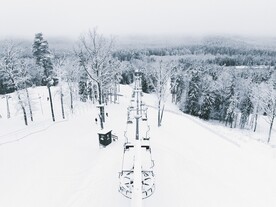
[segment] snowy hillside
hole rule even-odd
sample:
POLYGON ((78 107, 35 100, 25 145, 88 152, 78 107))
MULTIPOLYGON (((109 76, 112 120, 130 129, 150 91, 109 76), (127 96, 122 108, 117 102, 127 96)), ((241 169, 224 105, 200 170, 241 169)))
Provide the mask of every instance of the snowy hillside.
MULTIPOLYGON (((108 114, 106 127, 111 128, 113 133, 119 137, 118 141, 112 143, 105 148, 100 148, 97 133, 101 127, 94 120, 98 115, 98 108, 90 102, 85 103, 77 102, 74 114, 70 113, 69 106, 66 106, 66 119, 62 121, 58 91, 56 87, 54 91, 54 107, 57 119, 55 123, 51 122, 49 102, 47 100, 47 87, 39 87, 30 89, 35 107, 34 117, 35 121, 26 127, 20 110, 16 106, 16 97, 11 94, 10 103, 12 118, 6 119, 6 103, 4 98, 0 100, 0 150, 0 206, 7 207, 123 207, 130 206, 130 200, 121 195, 118 191, 119 184, 118 173, 121 169, 123 153, 124 135, 127 125, 127 110, 131 97, 131 86, 121 86, 119 104, 109 104, 105 107, 108 114)), ((155 181, 156 189, 153 195, 142 202, 144 207, 166 207, 170 206, 179 207, 187 206, 192 207, 276 207, 276 149, 262 142, 266 136, 268 124, 264 121, 259 124, 256 134, 245 130, 230 129, 215 123, 206 122, 180 112, 175 105, 166 104, 162 127, 157 128, 157 111, 155 107, 155 96, 146 94, 142 98, 149 107, 148 114, 148 121, 151 127, 150 133, 153 158, 155 162, 155 181)), ((276 135, 273 131, 271 142, 276 143, 276 135)))

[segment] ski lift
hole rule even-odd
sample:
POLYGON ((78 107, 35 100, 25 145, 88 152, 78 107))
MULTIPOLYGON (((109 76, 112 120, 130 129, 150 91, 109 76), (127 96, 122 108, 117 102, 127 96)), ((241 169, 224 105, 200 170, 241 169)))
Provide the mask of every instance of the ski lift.
MULTIPOLYGON (((134 151, 135 145, 130 142, 128 142, 128 138, 125 136, 126 137, 126 141, 124 145, 122 168, 121 172, 119 172, 119 179, 120 181, 119 192, 126 197, 130 199, 132 198, 132 194, 134 186, 134 168, 133 161, 135 150, 134 151)), ((154 161, 152 160, 151 149, 149 143, 142 142, 141 147, 141 152, 143 155, 143 161, 141 173, 142 183, 142 198, 144 199, 149 197, 154 193, 155 189, 155 176, 153 170, 154 165, 154 161)), ((125 130, 125 134, 126 136, 126 132, 125 130)))
POLYGON ((148 129, 146 133, 146 136, 142 138, 144 139, 142 140, 149 141, 150 140, 150 136, 149 138, 148 133, 150 130, 150 126, 148 124, 148 129))
POLYGON ((142 116, 142 121, 147 121, 147 112, 145 111, 143 111, 142 116))
POLYGON ((127 119, 127 124, 132 124, 134 122, 131 120, 130 113, 130 109, 128 110, 127 119))
POLYGON ((142 116, 142 121, 147 121, 147 109, 148 109, 145 105, 144 103, 141 104, 142 116))
MULTIPOLYGON (((121 181, 120 183, 119 192, 126 197, 130 199, 132 198, 132 192, 134 187, 133 182, 134 184, 134 170, 126 170, 120 172, 119 175, 121 181)), ((149 197, 153 194, 155 190, 154 175, 153 171, 152 170, 150 171, 141 171, 142 179, 142 198, 144 199, 149 197)))
POLYGON ((139 78, 141 77, 142 73, 142 72, 138 70, 137 69, 134 73, 135 76, 139 78))
MULTIPOLYGON (((134 167, 132 162, 131 162, 133 158, 134 145, 130 143, 125 143, 124 148, 123 163, 121 172, 119 172, 119 177, 120 181, 119 192, 126 197, 130 199, 132 198, 132 194, 134 186, 134 167)), ((150 196, 154 193, 155 189, 155 177, 153 172, 154 162, 151 157, 151 149, 149 145, 141 145, 141 149, 145 149, 143 152, 144 157, 144 161, 148 161, 147 162, 143 162, 141 173, 142 181, 142 198, 144 199, 150 196)))
MULTIPOLYGON (((139 99, 139 95, 142 96, 141 79, 141 72, 137 70, 135 73, 135 88, 132 95, 131 101, 131 105, 128 109, 127 118, 127 123, 132 123, 133 118, 137 119, 136 120, 136 130, 135 134, 134 143, 130 142, 126 134, 127 131, 125 131, 124 135, 126 139, 124 146, 122 165, 122 168, 119 174, 120 183, 119 188, 119 192, 126 197, 130 199, 139 193, 143 199, 147 198, 153 194, 155 190, 155 176, 153 171, 154 163, 152 157, 151 150, 148 133, 150 129, 149 125, 146 133, 146 137, 139 138, 139 120, 141 117, 142 121, 147 121, 147 108, 143 107, 145 106, 139 99), (141 192, 139 187, 138 191, 136 185, 141 185, 141 192), (136 99, 137 106, 133 106, 136 99), (136 111, 136 115, 130 113, 136 111), (139 179, 141 172, 141 180, 139 179)), ((129 127, 134 127, 133 125, 129 127)))

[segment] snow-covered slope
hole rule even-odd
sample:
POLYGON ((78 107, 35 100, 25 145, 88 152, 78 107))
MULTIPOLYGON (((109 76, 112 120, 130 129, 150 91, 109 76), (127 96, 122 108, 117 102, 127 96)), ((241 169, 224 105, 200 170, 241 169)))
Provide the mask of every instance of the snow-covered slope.
MULTIPOLYGON (((14 111, 11 119, 7 120, 4 116, 4 98, 0 102, 2 118, 0 124, 0 206, 7 207, 91 207, 130 206, 130 200, 121 195, 118 191, 119 184, 118 173, 122 168, 123 146, 125 139, 123 135, 126 129, 127 109, 131 96, 131 88, 127 86, 121 86, 120 104, 110 104, 105 107, 108 114, 106 127, 111 128, 120 139, 105 148, 100 148, 97 133, 101 127, 93 121, 98 115, 98 109, 91 103, 78 103, 74 115, 70 114, 67 106, 67 120, 61 120, 58 92, 55 96, 55 108, 57 119, 56 123, 51 122, 50 116, 44 117, 49 114, 49 104, 46 99, 47 92, 45 88, 32 88, 32 94, 42 94, 46 97, 42 98, 43 115, 38 99, 36 105, 35 122, 26 127, 21 119, 20 112, 14 111)), ((162 207, 172 206, 209 207, 233 206, 238 207, 272 207, 276 206, 276 160, 274 148, 250 138, 251 134, 209 123, 181 113, 173 105, 167 104, 162 127, 157 128, 157 112, 154 107, 155 101, 154 96, 145 94, 143 100, 149 105, 148 120, 151 127, 150 133, 153 159, 155 160, 156 189, 154 195, 142 201, 145 207, 157 206, 162 207)))

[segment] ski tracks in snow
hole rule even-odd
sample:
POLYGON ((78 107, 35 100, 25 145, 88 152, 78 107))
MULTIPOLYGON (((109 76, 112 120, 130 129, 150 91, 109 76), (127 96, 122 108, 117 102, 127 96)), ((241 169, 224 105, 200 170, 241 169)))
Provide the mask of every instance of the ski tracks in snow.
POLYGON ((40 133, 59 123, 61 123, 66 121, 68 120, 64 120, 53 122, 52 122, 48 120, 32 126, 28 126, 28 128, 25 128, 8 133, 0 136, 0 146, 3 145, 10 144, 19 141, 37 133, 40 133))

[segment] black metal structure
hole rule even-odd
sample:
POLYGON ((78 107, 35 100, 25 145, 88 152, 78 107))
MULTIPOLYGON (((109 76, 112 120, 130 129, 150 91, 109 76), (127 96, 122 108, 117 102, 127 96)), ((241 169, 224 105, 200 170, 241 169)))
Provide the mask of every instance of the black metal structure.
POLYGON ((108 145, 112 142, 112 130, 108 130, 106 131, 98 132, 99 140, 99 142, 100 146, 104 146, 104 147, 108 145))

